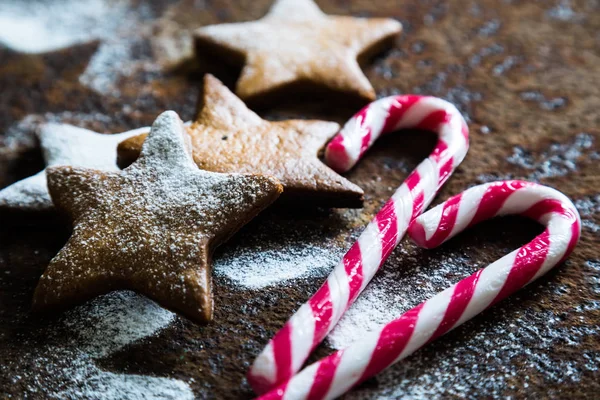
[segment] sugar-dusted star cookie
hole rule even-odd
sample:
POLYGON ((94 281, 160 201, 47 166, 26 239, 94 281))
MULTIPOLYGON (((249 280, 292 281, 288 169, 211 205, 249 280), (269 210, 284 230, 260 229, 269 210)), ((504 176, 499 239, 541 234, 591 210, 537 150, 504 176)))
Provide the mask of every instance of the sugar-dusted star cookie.
POLYGON ((52 260, 40 280, 34 294, 33 309, 37 311, 67 307, 114 290, 129 289, 147 296, 165 307, 199 322, 211 321, 213 308, 210 260, 214 249, 276 199, 282 191, 281 185, 273 177, 236 174, 223 174, 199 170, 193 161, 189 149, 189 137, 176 113, 169 111, 160 115, 154 123, 139 159, 124 171, 108 172, 85 168, 68 166, 48 167, 47 172, 49 192, 57 208, 72 218, 74 231, 68 242, 52 260))
MULTIPOLYGON (((206 75, 204 81, 204 91, 198 116, 188 129, 192 140, 194 159, 199 168, 210 171, 222 172, 252 173, 275 176, 284 186, 283 199, 296 202, 311 202, 316 205, 335 207, 362 207, 363 192, 360 188, 336 173, 319 160, 317 153, 339 129, 339 125, 335 123, 315 120, 292 120, 272 122, 261 119, 219 81, 211 75, 206 75)), ((118 147, 119 165, 124 166, 136 159, 146 135, 140 135, 122 142, 118 147)))
POLYGON ((199 28, 195 33, 195 45, 198 53, 218 56, 235 65, 244 65, 236 89, 238 96, 249 103, 263 96, 315 86, 325 87, 340 92, 356 95, 367 101, 375 100, 375 92, 360 68, 357 57, 368 56, 390 44, 401 31, 401 25, 397 20, 378 18, 358 18, 343 16, 329 16, 323 13, 312 0, 276 0, 268 14, 260 20, 249 22, 212 25, 199 28))
MULTIPOLYGON (((118 143, 128 138, 149 131, 150 127, 144 127, 123 133, 110 135, 98 133, 66 124, 46 123, 40 126, 37 132, 45 161, 47 166, 62 165, 80 166, 109 171, 119 171, 116 161, 117 155, 116 151, 118 143)), ((54 208, 48 192, 46 178, 46 171, 44 170, 36 174, 0 190, 0 210, 47 211, 54 208)))

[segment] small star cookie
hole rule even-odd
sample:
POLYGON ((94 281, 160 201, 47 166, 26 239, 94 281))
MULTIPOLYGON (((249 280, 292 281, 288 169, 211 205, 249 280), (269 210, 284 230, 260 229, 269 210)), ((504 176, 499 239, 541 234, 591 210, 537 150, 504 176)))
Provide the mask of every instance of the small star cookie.
POLYGON ((199 28, 195 33, 195 45, 198 52, 218 56, 235 65, 244 65, 235 91, 246 103, 276 92, 310 86, 320 86, 339 92, 355 95, 366 101, 375 100, 375 91, 361 70, 357 58, 370 55, 390 44, 401 31, 401 24, 394 19, 374 18, 358 18, 343 16, 329 16, 323 13, 312 0, 276 0, 268 14, 260 20, 249 22, 212 25, 199 28))
MULTIPOLYGON (((264 120, 251 110, 217 79, 207 74, 204 79, 204 90, 201 109, 196 119, 188 129, 193 145, 193 158, 200 169, 217 172, 253 173, 277 177, 284 187, 282 199, 298 202, 311 202, 316 205, 332 207, 361 207, 363 202, 363 190, 336 173, 319 160, 317 152, 339 131, 339 124, 315 120, 292 120, 272 122, 264 120)), ((145 135, 140 135, 129 139, 120 144, 118 149, 119 165, 124 166, 136 159, 142 146, 145 135)))
POLYGON ((47 169, 48 188, 56 207, 73 219, 73 233, 67 243, 53 259, 40 279, 34 295, 33 306, 34 311, 64 308, 115 290, 133 290, 154 300, 162 306, 198 322, 211 321, 213 313, 210 258, 214 249, 276 199, 283 189, 274 178, 265 176, 217 173, 199 170, 189 153, 189 137, 176 113, 169 111, 160 115, 154 123, 138 160, 124 171, 108 172, 72 166, 56 166, 47 169))
MULTIPOLYGON (((47 123, 41 125, 37 132, 45 161, 47 166, 60 165, 68 165, 85 167, 108 171, 118 171, 116 150, 118 143, 126 139, 149 131, 150 127, 145 127, 118 134, 107 135, 98 133, 66 124, 47 123)), ((36 174, 0 190, 0 209, 7 210, 38 211, 47 211, 54 208, 47 188, 46 171, 44 170, 36 174)))

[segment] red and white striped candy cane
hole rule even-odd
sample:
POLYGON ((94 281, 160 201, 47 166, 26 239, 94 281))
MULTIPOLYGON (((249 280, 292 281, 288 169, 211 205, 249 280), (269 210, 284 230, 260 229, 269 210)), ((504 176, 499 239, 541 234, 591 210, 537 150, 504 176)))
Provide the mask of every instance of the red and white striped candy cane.
POLYGON ((439 137, 435 149, 409 176, 369 224, 356 242, 349 250, 321 287, 290 319, 268 344, 255 361, 248 374, 248 380, 257 393, 264 393, 297 373, 313 349, 323 340, 362 291, 405 234, 410 222, 428 206, 443 184, 465 156, 468 148, 468 128, 459 111, 451 104, 439 98, 411 95, 384 98, 374 102, 364 108, 347 122, 326 148, 326 164, 339 171, 346 171, 352 167, 381 134, 405 128, 413 128, 434 131, 439 137))
POLYGON ((354 386, 408 356, 423 346, 475 316, 482 311, 544 274, 567 257, 576 245, 580 235, 580 217, 572 202, 560 192, 538 184, 519 181, 506 181, 481 185, 470 189, 423 214, 411 223, 409 234, 417 244, 428 248, 437 246, 473 224, 499 215, 518 214, 531 218, 546 226, 545 231, 530 242, 410 310, 364 339, 309 366, 259 399, 267 400, 331 399, 341 395, 354 386))

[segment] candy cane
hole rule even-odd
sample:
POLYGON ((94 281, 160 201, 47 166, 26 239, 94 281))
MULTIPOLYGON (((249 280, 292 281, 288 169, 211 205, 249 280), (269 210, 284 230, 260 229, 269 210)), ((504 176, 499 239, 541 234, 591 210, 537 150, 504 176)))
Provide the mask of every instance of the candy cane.
POLYGON ((465 156, 468 148, 468 128, 460 113, 452 104, 438 98, 410 95, 384 98, 370 104, 349 120, 339 134, 335 136, 326 149, 326 163, 337 171, 346 171, 354 165, 381 134, 405 128, 414 128, 435 131, 440 136, 432 154, 416 168, 369 224, 356 243, 352 246, 321 287, 290 319, 268 344, 255 361, 248 374, 248 380, 257 393, 264 393, 294 375, 301 367, 313 349, 323 340, 362 291, 404 235, 410 222, 428 206, 443 184, 465 156))
POLYGON ((453 197, 414 220, 409 229, 409 234, 416 243, 428 248, 437 246, 468 227, 486 219, 507 214, 519 214, 535 220, 546 226, 546 230, 529 243, 507 255, 410 310, 366 338, 311 365, 275 389, 259 398, 264 400, 329 399, 339 396, 354 386, 408 356, 426 344, 458 326, 512 293, 541 276, 565 259, 575 247, 580 235, 580 217, 572 202, 560 192, 538 184, 519 181, 507 181, 480 185, 453 197))

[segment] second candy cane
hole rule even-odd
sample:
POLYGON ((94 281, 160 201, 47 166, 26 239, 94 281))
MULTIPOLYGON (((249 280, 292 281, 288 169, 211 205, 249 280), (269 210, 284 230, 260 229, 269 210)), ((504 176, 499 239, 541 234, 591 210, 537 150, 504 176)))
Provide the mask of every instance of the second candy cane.
POLYGON ((254 362, 248 374, 248 380, 257 394, 265 393, 291 377, 298 372, 311 352, 327 335, 363 290, 405 234, 410 222, 420 214, 431 202, 441 187, 464 158, 468 149, 468 128, 463 118, 453 105, 441 99, 425 96, 407 95, 384 98, 370 104, 348 121, 342 130, 326 148, 326 163, 340 173, 351 169, 381 134, 407 128, 429 130, 438 133, 438 142, 429 157, 419 164, 369 224, 317 292, 299 309, 273 338, 254 362))
POLYGON ((468 227, 497 216, 516 214, 536 220, 547 228, 530 242, 404 313, 399 317, 342 350, 337 351, 308 366, 289 380, 259 398, 259 400, 319 400, 336 398, 348 390, 410 355, 423 346, 460 325, 541 276, 560 263, 572 252, 579 239, 581 223, 579 214, 572 202, 557 190, 534 183, 519 181, 501 181, 473 187, 421 215, 410 224, 409 234, 416 243, 427 248, 433 248, 456 235, 468 227))

